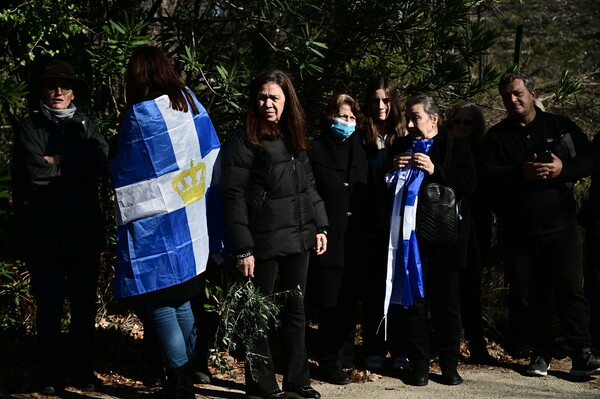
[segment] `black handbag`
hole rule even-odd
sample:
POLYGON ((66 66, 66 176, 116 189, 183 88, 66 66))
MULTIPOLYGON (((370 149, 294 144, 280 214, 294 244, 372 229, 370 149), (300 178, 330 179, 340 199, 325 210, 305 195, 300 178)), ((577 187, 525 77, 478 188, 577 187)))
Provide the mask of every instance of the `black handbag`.
POLYGON ((416 232, 419 238, 425 241, 432 243, 445 244, 449 245, 457 242, 458 236, 460 213, 460 200, 457 200, 455 192, 451 187, 436 183, 429 183, 422 187, 419 192, 416 219, 416 232))
MULTIPOLYGON (((429 183, 424 185, 420 188, 419 192, 416 216, 416 231, 417 235, 420 239, 430 243, 450 245, 456 243, 458 239, 461 200, 457 198, 455 191, 451 187, 437 183, 429 183)), ((451 160, 453 139, 450 131, 448 134, 448 141, 446 155, 444 162, 445 167, 450 165, 451 160)))

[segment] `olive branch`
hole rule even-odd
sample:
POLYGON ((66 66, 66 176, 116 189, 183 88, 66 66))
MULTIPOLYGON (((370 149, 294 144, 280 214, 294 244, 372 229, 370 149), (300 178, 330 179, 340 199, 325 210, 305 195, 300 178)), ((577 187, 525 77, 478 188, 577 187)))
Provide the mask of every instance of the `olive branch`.
MULTIPOLYGON (((245 361, 249 366, 253 380, 258 381, 257 370, 258 365, 266 363, 268 359, 263 355, 252 352, 258 340, 267 336, 270 326, 279 327, 281 322, 278 316, 283 306, 283 299, 291 295, 302 295, 300 287, 267 295, 262 294, 250 279, 240 279, 230 287, 226 297, 215 339, 215 346, 227 355, 237 350, 240 344, 245 351, 245 361)), ((225 362, 217 362, 216 366, 222 372, 231 370, 225 362)))

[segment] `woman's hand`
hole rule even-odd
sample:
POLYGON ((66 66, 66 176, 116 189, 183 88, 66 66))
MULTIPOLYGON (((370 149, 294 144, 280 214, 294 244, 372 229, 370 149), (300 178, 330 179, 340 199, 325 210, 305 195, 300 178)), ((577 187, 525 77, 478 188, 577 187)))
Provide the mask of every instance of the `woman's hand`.
POLYGON ((253 278, 254 276, 254 271, 255 261, 253 255, 250 255, 250 256, 243 258, 237 260, 237 266, 240 271, 244 277, 249 277, 253 278))
POLYGON ((403 153, 394 157, 393 164, 394 170, 397 170, 405 167, 410 161, 412 157, 410 153, 403 153))
POLYGON ((326 235, 322 233, 318 233, 316 236, 316 244, 314 249, 315 249, 317 255, 321 255, 322 254, 326 251, 327 247, 327 237, 326 235))
POLYGON ((415 153, 412 157, 412 161, 413 165, 419 169, 426 171, 430 175, 434 174, 435 167, 430 158, 427 154, 419 153, 415 153))

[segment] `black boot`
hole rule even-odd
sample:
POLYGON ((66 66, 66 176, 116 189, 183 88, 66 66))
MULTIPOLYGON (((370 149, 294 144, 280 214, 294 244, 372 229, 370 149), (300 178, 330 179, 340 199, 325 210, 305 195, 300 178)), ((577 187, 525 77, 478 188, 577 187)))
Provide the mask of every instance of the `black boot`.
POLYGON ((194 373, 194 383, 201 384, 210 384, 212 375, 208 367, 208 357, 203 355, 199 355, 192 360, 194 373))
POLYGON ((167 368, 167 376, 166 387, 164 391, 164 397, 171 399, 195 399, 194 386, 193 382, 194 372, 193 364, 189 362, 178 368, 167 368))

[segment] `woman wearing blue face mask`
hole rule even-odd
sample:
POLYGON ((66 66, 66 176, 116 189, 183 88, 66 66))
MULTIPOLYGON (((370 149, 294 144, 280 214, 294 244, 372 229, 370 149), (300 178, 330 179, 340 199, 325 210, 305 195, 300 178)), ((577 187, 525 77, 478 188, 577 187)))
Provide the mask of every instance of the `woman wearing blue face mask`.
POLYGON ((363 212, 366 207, 367 163, 366 154, 357 130, 363 126, 363 118, 357 102, 351 97, 345 94, 339 94, 332 97, 321 120, 321 135, 313 140, 308 155, 310 159, 317 190, 324 202, 330 223, 328 231, 328 251, 320 256, 312 256, 309 271, 308 295, 316 299, 319 307, 320 365, 320 378, 330 383, 342 385, 350 382, 349 376, 342 369, 354 367, 352 355, 355 329, 355 318, 353 313, 355 309, 358 289, 356 267, 357 254, 363 244, 364 221, 363 212))

